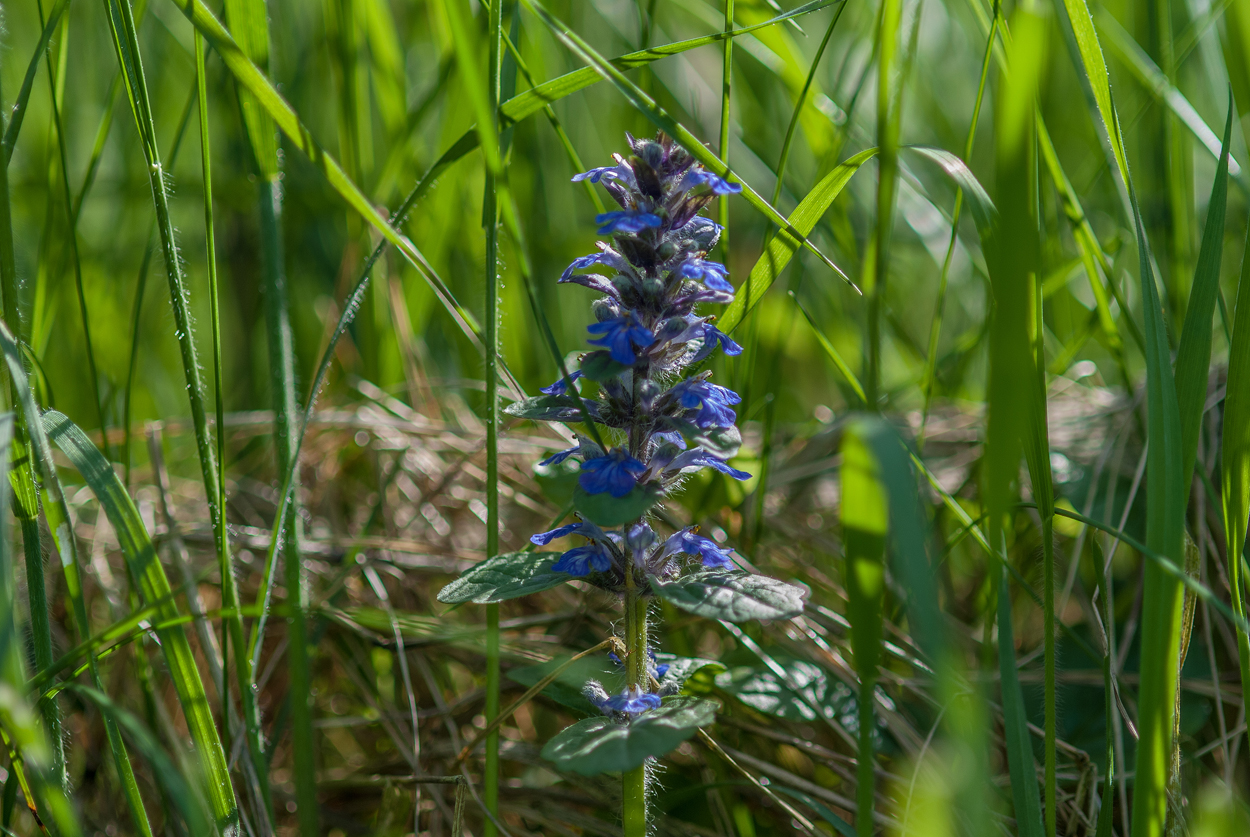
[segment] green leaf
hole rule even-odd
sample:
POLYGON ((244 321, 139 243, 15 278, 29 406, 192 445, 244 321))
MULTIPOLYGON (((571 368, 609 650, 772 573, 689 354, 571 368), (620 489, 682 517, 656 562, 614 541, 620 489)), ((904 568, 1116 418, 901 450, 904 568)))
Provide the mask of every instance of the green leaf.
POLYGON ((656 655, 658 665, 668 664, 669 668, 660 682, 663 687, 674 685, 679 686, 682 694, 706 694, 715 683, 715 676, 727 670, 726 666, 717 661, 699 658, 686 658, 662 653, 656 655))
MULTIPOLYGON (((1248 227, 1234 314, 1227 375, 1227 395, 1224 407, 1220 464, 1222 510, 1228 555, 1243 555, 1247 533, 1247 521, 1250 517, 1250 227, 1248 227)), ((1228 561, 1228 571, 1234 612, 1242 618, 1246 615, 1246 582, 1240 561, 1228 561)), ((1244 700, 1250 689, 1250 636, 1239 627, 1237 631, 1238 656, 1244 700)))
MULTIPOLYGON (((720 319, 717 326, 728 334, 740 323, 747 312, 756 305, 780 275, 798 250, 799 241, 779 230, 768 242, 737 295, 720 319)), ((860 152, 837 166, 818 183, 800 202, 788 219, 789 224, 805 236, 810 234, 817 223, 862 165, 876 155, 878 149, 872 148, 860 152)))
MULTIPOLYGON (((181 616, 163 567, 136 507, 111 466, 82 430, 55 410, 43 414, 40 432, 59 447, 89 486, 114 529, 124 558, 146 602, 157 606, 161 622, 172 622, 181 616)), ((195 657, 182 623, 155 629, 199 760, 204 788, 219 829, 229 828, 237 819, 237 809, 223 749, 195 657)))
MULTIPOLYGON (((515 402, 504 408, 504 413, 517 418, 532 420, 571 423, 582 423, 586 417, 586 412, 573 397, 566 395, 544 395, 515 402)), ((592 402, 583 401, 592 416, 596 413, 592 402)))
POLYGON ((608 351, 601 350, 587 354, 582 358, 579 368, 585 377, 598 382, 609 380, 616 377, 631 368, 612 359, 608 351))
MULTIPOLYGON (((500 107, 501 122, 503 126, 520 121, 540 111, 547 105, 603 80, 603 76, 594 67, 586 67, 563 75, 539 85, 504 102, 500 107)), ((716 42, 750 33, 821 9, 838 0, 816 0, 760 23, 745 27, 721 32, 629 53, 609 60, 611 65, 620 70, 627 70, 648 65, 657 60, 716 42)))
POLYGON ((803 660, 776 656, 775 659, 784 669, 787 676, 784 680, 768 668, 745 666, 735 667, 716 677, 716 686, 732 695, 743 703, 763 713, 791 721, 815 721, 819 711, 828 719, 844 721, 851 734, 858 732, 857 699, 844 683, 832 682, 823 668, 803 660))
POLYGON ((997 211, 989 195, 965 162, 956 155, 943 149, 927 146, 915 145, 902 148, 937 164, 946 175, 961 189, 967 201, 979 234, 984 242, 989 236, 997 211))
POLYGON ((97 709, 125 732, 128 739, 148 763, 153 777, 164 791, 166 798, 171 800, 191 835, 207 835, 211 833, 203 800, 197 797, 155 737, 134 714, 119 706, 107 694, 89 687, 72 683, 65 688, 93 704, 97 709))
POLYGON ((663 498, 663 493, 655 484, 637 485, 624 497, 615 498, 606 492, 590 495, 580 484, 574 488, 573 497, 575 507, 582 516, 600 526, 605 528, 619 526, 643 516, 653 506, 663 498))
POLYGON ((706 618, 734 622, 754 620, 768 621, 792 618, 802 613, 808 589, 762 575, 716 571, 700 571, 670 582, 652 581, 653 588, 659 597, 686 611, 706 618))
POLYGON ((551 567, 561 554, 548 552, 515 552, 498 555, 479 563, 442 589, 436 598, 447 605, 471 602, 479 604, 495 603, 551 589, 574 578, 564 572, 553 572, 551 567))
POLYGON ((1176 358, 1174 374, 1182 434, 1182 481, 1187 502, 1196 460, 1198 443, 1206 401, 1212 337, 1212 322, 1219 289, 1220 268, 1222 259, 1228 177, 1230 160, 1229 153, 1233 115, 1233 105, 1230 94, 1223 143, 1208 205, 1208 212, 1176 358))
POLYGON ((1093 110, 1098 118, 1097 123, 1109 145, 1114 164, 1126 185, 1129 177, 1127 159, 1112 100, 1108 71, 1090 11, 1085 0, 1063 0, 1069 26, 1064 28, 1065 39, 1093 110))
POLYGON ((607 717, 592 718, 581 721, 563 730, 542 749, 542 756, 556 764, 558 768, 588 776, 628 771, 641 765, 649 758, 660 757, 672 751, 703 727, 713 723, 718 706, 713 701, 683 696, 666 699, 661 707, 647 712, 628 723, 618 723, 607 717))

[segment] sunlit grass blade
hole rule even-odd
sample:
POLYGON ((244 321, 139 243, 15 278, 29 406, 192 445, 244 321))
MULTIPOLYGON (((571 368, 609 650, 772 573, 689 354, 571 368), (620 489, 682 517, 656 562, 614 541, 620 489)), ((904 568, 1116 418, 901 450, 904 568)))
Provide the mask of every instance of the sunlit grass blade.
POLYGON ((884 589, 884 553, 889 522, 886 489, 881 483, 878 463, 861 431, 861 425, 853 425, 843 434, 841 476, 842 486, 841 521, 845 554, 844 577, 848 598, 848 614, 855 668, 859 676, 859 731, 857 759, 856 825, 859 837, 870 837, 874 834, 873 813, 875 809, 875 763, 873 737, 876 724, 873 708, 882 638, 882 600, 884 589))
POLYGON ((3 162, 7 165, 21 129, 27 109, 31 92, 38 69, 40 60, 44 57, 53 33, 59 24, 62 15, 69 5, 69 0, 59 0, 50 10, 35 49, 29 61, 25 75, 14 104, 4 133, 2 146, 4 158, 3 162))
MULTIPOLYGON (((1176 87, 1143 49, 1103 6, 1099 6, 1096 13, 1098 29, 1111 47, 1141 84, 1163 103, 1189 130, 1204 148, 1217 160, 1226 155, 1226 143, 1222 146, 1219 138, 1198 113, 1190 102, 1176 87)), ((1232 176, 1237 178, 1242 172, 1242 166, 1230 154, 1225 165, 1232 176)))
POLYGON ((1220 269, 1222 260, 1228 178, 1230 171, 1229 147, 1233 120, 1233 105, 1230 91, 1226 124, 1216 174, 1211 190, 1202 242, 1188 301, 1174 368, 1175 385, 1180 413, 1182 454, 1182 479, 1184 498, 1188 499, 1194 471, 1202 420, 1207 397, 1209 367, 1211 358, 1212 324, 1219 289, 1220 269))
POLYGON ((555 18, 535 0, 523 0, 561 42, 615 86, 632 106, 645 116, 656 127, 670 136, 691 154, 703 166, 714 173, 742 186, 742 197, 794 241, 806 247, 824 263, 847 282, 853 285, 844 272, 813 244, 779 212, 759 195, 689 131, 672 117, 649 96, 567 26, 555 18))
POLYGON ((1113 163, 1125 184, 1128 179, 1128 165, 1123 141, 1116 120, 1107 67, 1090 10, 1085 0, 1062 0, 1066 11, 1064 33, 1085 92, 1092 99, 1091 105, 1097 117, 1096 124, 1101 139, 1106 142, 1113 163))
MULTIPOLYGON (((485 494, 487 532, 484 558, 489 559, 499 554, 499 468, 498 327, 499 267, 498 263, 499 193, 507 191, 497 115, 499 98, 503 0, 494 0, 489 11, 487 47, 488 78, 483 79, 478 68, 477 41, 464 18, 459 0, 445 0, 443 5, 450 27, 459 70, 476 119, 476 130, 486 166, 482 218, 485 229, 484 302, 486 465, 485 494)), ((489 603, 486 607, 485 718, 489 725, 498 717, 500 706, 499 606, 489 603)), ((500 775, 498 731, 487 736, 483 783, 486 809, 492 816, 484 825, 486 837, 493 837, 498 833, 493 817, 498 815, 500 775)))
MULTIPOLYGON (((1246 237, 1247 247, 1243 260, 1238 288, 1227 374, 1227 394, 1224 407, 1221 450, 1220 477, 1223 522, 1226 541, 1227 569, 1233 610, 1242 618, 1246 617, 1246 580, 1241 559, 1246 539, 1247 521, 1250 517, 1250 226, 1246 237)), ((1237 632, 1237 646, 1243 698, 1250 689, 1250 636, 1239 626, 1237 632)))
POLYGON ((808 94, 827 46, 847 4, 843 2, 831 18, 830 22, 813 58, 806 79, 795 104, 782 146, 776 171, 776 182, 771 200, 772 205, 777 205, 784 185, 784 180, 793 141, 808 94))
MULTIPOLYGON (((109 464, 81 430, 61 414, 50 410, 44 414, 40 428, 33 433, 37 455, 49 473, 53 467, 48 441, 54 442, 69 459, 96 496, 118 537, 122 552, 147 602, 162 602, 158 612, 163 619, 176 619, 180 614, 167 578, 137 509, 109 464)), ((225 834, 238 827, 238 811, 225 756, 191 646, 182 625, 158 632, 171 679, 193 742, 202 774, 200 778, 218 832, 225 834)), ((10 335, 0 328, 0 340, 12 371, 16 364, 10 335)), ((26 397, 26 409, 33 409, 33 399, 26 397)))
MULTIPOLYGON (((21 527, 25 562, 29 629, 35 666, 41 670, 52 663, 51 623, 46 593, 42 536, 39 520, 39 502, 24 416, 19 413, 16 418, 13 446, 13 465, 10 475, 13 491, 13 509, 21 527)), ((3 301, 4 319, 17 334, 23 335, 18 299, 19 282, 15 257, 7 155, 0 161, 0 297, 3 301)), ((58 788, 68 788, 60 712, 55 700, 46 700, 39 703, 51 761, 46 774, 58 788)), ((19 102, 24 107, 41 53, 46 47, 50 28, 46 25, 42 42, 31 63, 19 102)), ((11 375, 8 379, 10 397, 15 404, 21 398, 17 383, 11 375)), ((15 109, 9 124, 10 131, 20 120, 20 112, 15 109)), ((54 10, 49 20, 57 19, 61 11, 54 10)), ((6 147, 6 155, 11 151, 11 145, 6 147)), ((63 12, 64 2, 57 6, 63 12)))
POLYGON ((866 300, 866 355, 863 375, 867 397, 867 409, 875 412, 881 408, 881 320, 888 275, 897 189, 899 136, 901 128, 901 91, 896 92, 898 70, 896 66, 902 11, 902 0, 883 0, 880 7, 876 35, 877 63, 877 102, 875 126, 878 155, 878 175, 876 193, 876 215, 861 280, 866 300))
POLYGON ((153 735, 136 716, 115 703, 108 695, 99 690, 71 683, 67 689, 91 703, 113 724, 125 730, 127 736, 149 765, 156 781, 164 790, 166 797, 174 801, 178 812, 192 837, 214 834, 201 799, 199 800, 153 735))
MULTIPOLYGON (((951 232, 945 256, 942 263, 936 300, 931 324, 924 371, 921 386, 924 400, 923 404, 919 445, 922 446, 936 379, 937 356, 951 265, 958 237, 958 230, 964 202, 963 188, 957 188, 951 219, 951 232)), ((971 158, 988 79, 991 60, 1001 16, 1001 4, 996 0, 993 17, 983 56, 977 94, 963 152, 963 160, 971 158)))
MULTIPOLYGON (((718 327, 729 334, 738 326, 746 315, 763 297, 796 253, 799 246, 795 239, 784 235, 776 235, 769 240, 740 291, 719 319, 718 327)), ((837 166, 818 183, 803 199, 791 214, 788 223, 804 235, 810 234, 821 217, 864 163, 876 155, 878 149, 872 148, 860 152, 837 166)))

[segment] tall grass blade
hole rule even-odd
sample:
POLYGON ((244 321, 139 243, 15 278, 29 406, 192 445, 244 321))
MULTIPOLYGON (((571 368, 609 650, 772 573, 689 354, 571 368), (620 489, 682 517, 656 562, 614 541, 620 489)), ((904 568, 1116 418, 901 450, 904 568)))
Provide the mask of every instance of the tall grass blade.
POLYGON ((886 489, 881 482, 878 464, 862 432, 863 424, 853 424, 843 435, 841 476, 842 486, 841 521, 845 553, 844 580, 848 596, 848 614, 855 668, 859 678, 859 733, 857 759, 856 826, 859 837, 870 837, 874 834, 873 813, 875 809, 875 763, 873 739, 876 723, 873 709, 882 637, 882 600, 884 589, 884 552, 889 525, 886 489))
POLYGON ((982 493, 988 519, 988 540, 998 558, 990 572, 998 577, 999 656, 1009 765, 1017 824, 1021 834, 1039 837, 1043 832, 1042 813, 1018 679, 1015 675, 1015 648, 1005 643, 1012 635, 1010 593, 1007 582, 1006 519, 1013 503, 1012 488, 1024 449, 1033 449, 1030 465, 1037 455, 1035 440, 1041 434, 1044 448, 1044 420, 1039 427, 1031 405, 1036 399, 1039 370, 1029 336, 1034 329, 1030 288, 1035 284, 1040 261, 1034 199, 1036 187, 1032 157, 1034 114, 1047 52, 1044 19, 1029 7, 1021 5, 1013 16, 1006 64, 995 115, 997 205, 1000 217, 986 252, 994 304, 990 325, 988 411, 982 493))
POLYGON ((153 735, 135 715, 120 706, 101 690, 70 683, 66 688, 95 706, 111 723, 125 730, 127 736, 149 765, 154 778, 168 799, 172 800, 190 835, 197 837, 214 833, 202 800, 197 797, 153 735))
POLYGON ((896 59, 902 10, 902 0, 882 0, 876 33, 877 77, 876 139, 879 157, 874 234, 869 246, 862 278, 867 306, 866 368, 864 374, 868 411, 880 411, 881 361, 881 319, 889 265, 890 245, 893 229, 898 173, 898 148, 901 125, 901 102, 895 102, 896 78, 896 59))
MULTIPOLYGON (((1181 583, 1153 562, 1146 565, 1142 609, 1153 616, 1142 623, 1139 705, 1137 724, 1139 738, 1136 755, 1132 819, 1132 837, 1158 837, 1163 834, 1168 812, 1167 784, 1172 752, 1173 715, 1176 693, 1182 605, 1181 583)), ((1135 221, 1146 340, 1148 440, 1147 489, 1147 545, 1180 572, 1183 552, 1185 492, 1183 484, 1183 435, 1162 306, 1154 276, 1149 247, 1132 182, 1126 179, 1135 221)))
POLYGON ((1219 288, 1220 269, 1222 260, 1228 178, 1230 171, 1229 149, 1233 117, 1233 104, 1230 90, 1226 123, 1217 169, 1208 204, 1208 213, 1175 362, 1175 384, 1181 424, 1182 464, 1182 483, 1186 505, 1192 484, 1203 415, 1207 397, 1208 377, 1211 356, 1212 324, 1219 288))
MULTIPOLYGON (((19 413, 16 418, 13 442, 13 466, 11 471, 13 511, 21 526, 25 561, 29 626, 35 666, 41 670, 52 664, 51 623, 46 595, 43 560, 42 535, 39 523, 39 502, 24 416, 19 413)), ((23 334, 18 303, 19 284, 15 257, 7 156, 12 146, 7 145, 5 158, 0 160, 0 296, 3 300, 4 319, 19 335, 23 334)), ((50 755, 48 774, 58 788, 68 789, 60 712, 55 699, 40 701, 39 707, 50 755)), ((32 58, 25 83, 7 130, 14 131, 28 98, 40 54, 46 49, 51 30, 46 24, 40 47, 32 58)), ((17 383, 11 375, 8 379, 9 393, 13 403, 19 402, 20 394, 17 383)), ((64 7, 61 2, 49 17, 49 23, 58 18, 64 7)), ((0 504, 0 516, 8 508, 0 504)))
MULTIPOLYGON (((118 537, 123 555, 147 602, 157 605, 161 620, 174 620, 181 616, 165 573, 137 509, 109 464, 82 431, 65 417, 54 411, 48 411, 32 434, 37 455, 47 474, 54 467, 47 441, 53 441, 69 459, 96 496, 118 537)), ((218 833, 228 835, 238 830, 238 811, 225 757, 192 649, 182 624, 156 630, 198 759, 203 789, 218 833)), ((6 329, 0 329, 0 346, 5 352, 11 370, 20 370, 11 336, 6 329)), ((33 398, 27 397, 24 409, 34 410, 33 398)))
MULTIPOLYGON (((769 239, 743 286, 746 291, 738 293, 719 319, 718 326, 728 334, 738 326, 746 315, 763 297, 799 249, 797 240, 785 234, 778 234, 769 239)), ((790 215, 788 223, 804 235, 809 235, 823 215, 863 164, 876 155, 877 149, 871 148, 860 152, 834 168, 807 194, 790 215)))
MULTIPOLYGON (((1248 227, 1235 307, 1227 375, 1221 446, 1220 478, 1223 522, 1226 541, 1227 570, 1233 611, 1244 620, 1247 614, 1243 556, 1250 513, 1250 227, 1248 227)), ((1238 625, 1236 637, 1243 701, 1250 692, 1250 637, 1245 629, 1238 625)))
POLYGON ((44 24, 35 49, 29 61, 25 75, 12 109, 2 142, 3 160, 6 166, 11 158, 28 107, 30 94, 37 74, 40 60, 44 57, 53 34, 69 4, 69 0, 59 0, 56 4, 52 7, 44 24))
POLYGON ((645 116, 660 130, 665 132, 686 149, 705 168, 730 181, 741 185, 743 198, 783 232, 808 249, 849 284, 853 284, 843 271, 812 243, 770 204, 759 195, 689 131, 674 119, 647 94, 567 26, 555 18, 540 4, 532 0, 522 0, 563 44, 615 86, 632 106, 645 116))

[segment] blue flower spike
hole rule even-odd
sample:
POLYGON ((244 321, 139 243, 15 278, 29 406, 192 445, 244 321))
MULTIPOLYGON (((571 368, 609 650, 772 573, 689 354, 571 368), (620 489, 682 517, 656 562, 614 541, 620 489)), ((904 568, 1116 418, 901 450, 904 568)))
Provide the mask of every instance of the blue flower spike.
POLYGON ((589 494, 609 493, 613 497, 618 499, 628 494, 636 486, 638 477, 646 471, 646 466, 640 461, 632 457, 622 447, 613 449, 603 456, 588 460, 582 464, 579 485, 589 494))
POLYGON ((606 213, 596 216, 596 223, 601 224, 596 233, 603 235, 610 235, 619 233, 636 234, 648 229, 660 227, 662 223, 661 217, 653 213, 634 210, 620 210, 606 213))
POLYGON ((619 363, 631 366, 637 362, 635 347, 644 348, 655 342, 655 336, 653 332, 642 325, 633 313, 594 324, 587 328, 590 333, 604 336, 588 341, 592 345, 607 347, 611 358, 619 363))

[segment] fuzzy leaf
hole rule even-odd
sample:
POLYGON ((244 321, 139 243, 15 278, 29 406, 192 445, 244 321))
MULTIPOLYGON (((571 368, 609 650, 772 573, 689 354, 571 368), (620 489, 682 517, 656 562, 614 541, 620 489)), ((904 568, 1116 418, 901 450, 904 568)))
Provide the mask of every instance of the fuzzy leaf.
POLYGON ((745 666, 735 667, 717 676, 715 682, 717 687, 733 695, 741 702, 761 712, 791 721, 815 721, 819 712, 827 718, 841 721, 854 734, 858 729, 857 698, 845 684, 831 680, 823 669, 805 661, 778 657, 778 662, 783 666, 788 677, 784 680, 768 668, 745 666))
POLYGON ((636 486, 625 497, 615 498, 608 493, 589 494, 579 485, 574 489, 573 496, 576 509, 587 519, 602 527, 613 527, 622 525, 641 517, 663 497, 662 492, 654 485, 636 486))
POLYGON ((551 568, 559 553, 516 552, 499 555, 479 563, 442 589, 436 598, 446 604, 456 604, 468 602, 483 604, 499 602, 550 589, 570 580, 572 576, 562 572, 553 572, 551 568))
POLYGON ((583 401, 585 410, 572 397, 565 395, 546 395, 521 400, 513 403, 504 408, 504 413, 519 418, 540 421, 547 421, 577 423, 585 420, 585 412, 589 411, 592 418, 597 416, 597 410, 592 402, 583 401))
POLYGON ((631 368, 612 359, 609 352, 601 350, 589 353, 583 357, 579 368, 585 377, 595 381, 603 381, 614 378, 631 368))
POLYGON ((682 694, 706 693, 714 683, 714 678, 727 670, 725 665, 717 661, 699 658, 685 658, 667 654, 657 654, 657 663, 666 664, 670 667, 660 681, 662 687, 679 686, 682 694))
POLYGON ((665 701, 661 707, 642 714, 630 723, 618 723, 607 717, 585 719, 563 730, 544 747, 541 755, 562 769, 589 776, 605 773, 626 771, 642 765, 647 758, 664 756, 694 735, 698 729, 713 722, 718 708, 716 702, 690 697, 680 696, 665 701))
POLYGON ((761 575, 704 571, 667 583, 653 580, 653 588, 661 598, 691 613, 707 618, 735 622, 788 619, 802 613, 808 592, 805 588, 761 575))

